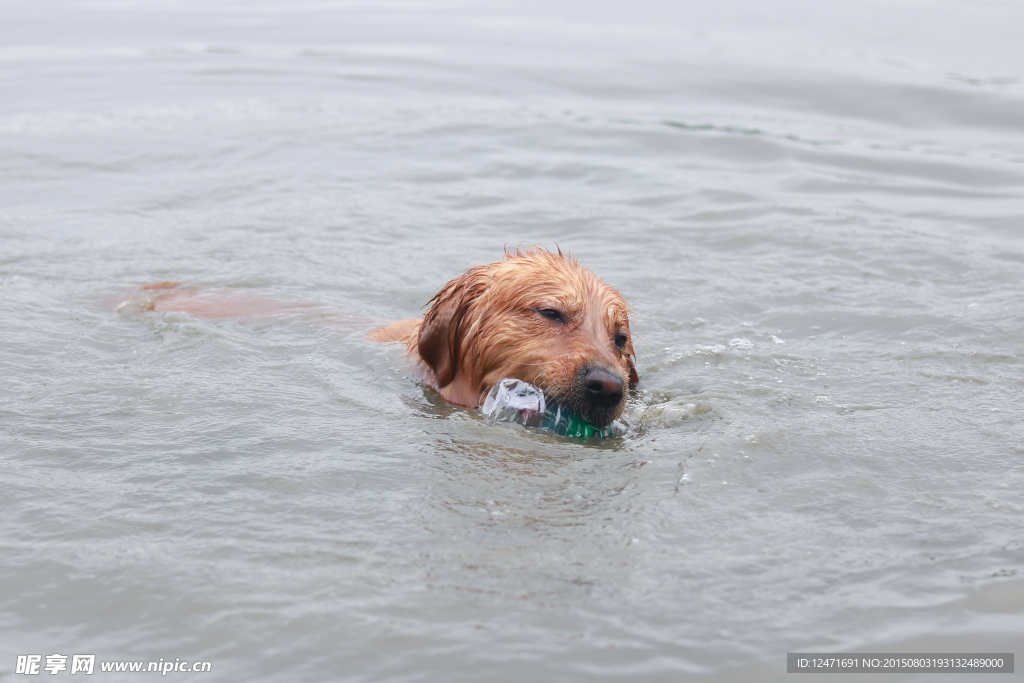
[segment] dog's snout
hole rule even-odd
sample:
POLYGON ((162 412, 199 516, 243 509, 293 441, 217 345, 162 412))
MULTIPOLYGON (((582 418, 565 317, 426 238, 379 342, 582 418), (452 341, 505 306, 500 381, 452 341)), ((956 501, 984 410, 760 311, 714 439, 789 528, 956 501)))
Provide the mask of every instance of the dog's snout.
POLYGON ((624 384, 621 378, 601 368, 592 368, 587 373, 584 380, 586 397, 589 402, 604 408, 616 406, 622 400, 624 389, 624 384))

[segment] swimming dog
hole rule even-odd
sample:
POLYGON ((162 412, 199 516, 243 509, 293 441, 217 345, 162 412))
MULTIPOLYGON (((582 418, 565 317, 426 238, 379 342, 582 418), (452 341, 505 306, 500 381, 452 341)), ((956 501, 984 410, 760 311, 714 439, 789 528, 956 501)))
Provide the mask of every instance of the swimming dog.
MULTIPOLYGON (((409 359, 427 383, 451 404, 476 408, 494 384, 504 378, 520 379, 540 388, 549 398, 598 427, 607 426, 623 412, 627 391, 638 383, 629 317, 630 307, 622 295, 569 255, 537 247, 506 251, 504 260, 475 267, 448 283, 428 302, 424 317, 394 323, 370 333, 371 341, 405 343, 409 359)), ((247 317, 293 311, 301 307, 241 292, 183 287, 177 281, 145 285, 130 303, 148 310, 187 312, 202 318, 247 317)), ((307 312, 320 312, 320 307, 305 305, 307 312)))
POLYGON ((506 252, 505 260, 476 267, 450 282, 433 297, 423 318, 397 322, 371 333, 372 341, 405 343, 409 357, 430 384, 450 403, 470 407, 479 405, 491 387, 502 378, 520 379, 536 386, 562 406, 600 427, 609 424, 623 412, 627 390, 638 382, 626 299, 575 259, 540 248, 506 252))

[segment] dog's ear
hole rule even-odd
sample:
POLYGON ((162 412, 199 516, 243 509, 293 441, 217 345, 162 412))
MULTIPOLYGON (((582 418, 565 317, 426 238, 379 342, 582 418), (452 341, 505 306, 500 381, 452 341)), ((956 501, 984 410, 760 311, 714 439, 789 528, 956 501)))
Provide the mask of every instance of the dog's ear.
MULTIPOLYGON (((627 360, 629 376, 628 388, 631 389, 635 388, 639 381, 639 377, 635 365, 635 355, 632 343, 632 335, 630 331, 627 343, 624 348, 623 352, 627 360)), ((627 318, 626 325, 626 329, 629 330, 629 323, 627 318)))
POLYGON ((439 390, 452 382, 458 372, 459 352, 463 337, 471 323, 467 316, 477 299, 486 291, 489 280, 482 267, 473 269, 445 285, 428 303, 429 308, 421 326, 418 339, 418 353, 434 372, 439 390))

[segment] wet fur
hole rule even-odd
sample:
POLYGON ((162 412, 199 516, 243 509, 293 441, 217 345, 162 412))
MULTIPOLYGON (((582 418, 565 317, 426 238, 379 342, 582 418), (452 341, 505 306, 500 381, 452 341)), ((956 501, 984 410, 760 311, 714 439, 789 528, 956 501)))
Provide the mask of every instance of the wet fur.
POLYGON ((618 377, 630 389, 638 383, 628 317, 629 307, 623 296, 569 256, 537 248, 507 252, 503 261, 475 267, 443 287, 429 302, 425 317, 391 324, 369 335, 373 341, 406 343, 410 359, 420 368, 426 380, 450 403, 470 407, 478 406, 489 388, 501 378, 517 378, 536 385, 560 404, 596 424, 605 426, 621 414, 626 396, 614 406, 597 406, 587 401, 584 382, 588 371, 598 367, 618 377), (563 321, 552 320, 540 313, 545 310, 560 312, 563 321))

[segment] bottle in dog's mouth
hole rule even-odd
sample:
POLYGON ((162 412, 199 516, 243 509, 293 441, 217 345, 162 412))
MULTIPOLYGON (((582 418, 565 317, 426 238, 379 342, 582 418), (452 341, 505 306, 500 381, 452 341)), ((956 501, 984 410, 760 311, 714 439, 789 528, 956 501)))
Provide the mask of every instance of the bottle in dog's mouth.
POLYGON ((518 379, 506 378, 494 384, 480 408, 491 422, 514 422, 525 426, 546 429, 560 435, 572 438, 606 438, 613 435, 612 426, 600 427, 567 409, 548 397, 537 387, 518 379))
POLYGON ((569 437, 582 438, 606 438, 612 436, 611 426, 601 427, 562 407, 553 401, 547 403, 547 410, 544 417, 542 428, 549 429, 557 434, 569 437))

